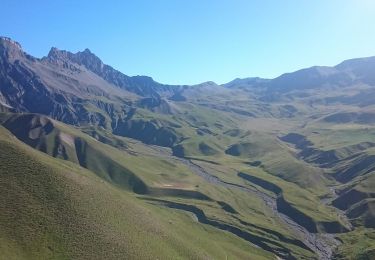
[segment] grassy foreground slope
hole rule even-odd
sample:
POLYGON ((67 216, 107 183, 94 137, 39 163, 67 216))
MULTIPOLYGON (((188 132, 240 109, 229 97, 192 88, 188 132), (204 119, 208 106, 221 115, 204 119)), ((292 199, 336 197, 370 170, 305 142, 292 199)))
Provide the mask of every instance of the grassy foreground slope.
MULTIPOLYGON (((194 159, 194 164, 187 164, 185 159, 179 159, 170 155, 167 148, 145 145, 140 142, 130 139, 113 135, 103 130, 91 128, 82 129, 92 136, 90 136, 73 127, 51 119, 45 116, 34 114, 0 114, 0 122, 21 141, 51 156, 69 161, 89 170, 106 182, 126 191, 132 191, 150 197, 169 201, 156 206, 183 204, 184 208, 179 211, 191 212, 188 208, 195 207, 202 211, 216 228, 220 230, 220 226, 211 221, 218 222, 227 225, 224 230, 232 229, 231 233, 236 234, 260 247, 284 257, 288 256, 300 259, 311 259, 315 253, 305 246, 307 242, 319 236, 309 235, 290 229, 280 217, 276 209, 268 206, 265 202, 263 194, 256 191, 262 186, 245 181, 237 175, 240 171, 255 175, 269 182, 276 182, 279 188, 283 190, 283 197, 287 202, 291 201, 308 222, 305 226, 315 232, 325 232, 324 227, 320 229, 321 223, 332 222, 338 223, 336 214, 314 199, 311 193, 281 179, 275 177, 258 167, 250 167, 246 158, 227 155, 213 157, 205 156, 206 159, 217 160, 214 164, 194 159), (197 167, 211 175, 208 180, 202 177, 197 172, 197 167), (245 234, 239 234, 235 229, 239 229, 245 234), (218 183, 215 178, 225 181, 218 183), (316 205, 320 205, 318 211, 316 205)), ((270 192, 271 200, 276 201, 277 194, 270 192)))
POLYGON ((148 204, 102 180, 93 173, 71 163, 50 157, 23 144, 2 127, 0 128, 0 250, 4 259, 134 259, 218 258, 247 259, 273 259, 272 255, 251 246, 246 242, 231 235, 194 222, 191 217, 174 210, 169 210, 148 204))

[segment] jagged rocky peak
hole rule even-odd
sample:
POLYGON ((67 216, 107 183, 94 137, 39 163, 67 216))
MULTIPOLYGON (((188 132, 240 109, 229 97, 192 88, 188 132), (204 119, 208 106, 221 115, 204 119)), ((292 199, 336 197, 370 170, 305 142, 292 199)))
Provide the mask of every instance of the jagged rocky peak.
POLYGON ((0 55, 3 57, 5 57, 10 60, 16 60, 24 56, 24 54, 21 45, 17 42, 7 37, 0 37, 0 55))
POLYGON ((14 48, 21 49, 22 49, 21 45, 17 42, 8 37, 0 37, 0 41, 1 45, 8 46, 10 46, 14 48))
POLYGON ((81 52, 77 52, 75 55, 76 58, 76 62, 80 64, 85 66, 92 71, 98 74, 103 70, 104 65, 100 58, 98 57, 87 48, 85 50, 81 52))
POLYGON ((94 54, 88 49, 87 48, 83 51, 75 53, 63 50, 59 50, 58 48, 54 47, 52 47, 47 57, 47 58, 50 62, 57 63, 76 63, 76 64, 85 66, 88 69, 98 74, 103 69, 104 65, 102 61, 94 54))
POLYGON ((61 50, 57 49, 59 48, 53 47, 52 47, 49 52, 47 57, 52 60, 68 60, 71 58, 69 57, 71 53, 67 52, 69 51, 61 50))
POLYGON ((52 47, 49 52, 47 56, 41 60, 46 61, 53 64, 76 72, 80 72, 81 70, 77 64, 76 63, 74 56, 75 54, 72 53, 68 51, 62 50, 57 49, 59 48, 53 47, 52 47))
POLYGON ((152 78, 143 76, 130 77, 124 74, 108 65, 104 64, 101 59, 88 49, 74 53, 65 50, 61 50, 55 47, 51 48, 47 56, 40 59, 35 58, 22 51, 20 44, 6 37, 0 37, 0 64, 4 61, 7 63, 14 63, 16 60, 42 62, 47 66, 52 66, 53 69, 58 68, 69 71, 69 73, 80 73, 87 70, 94 73, 108 82, 120 88, 124 89, 142 96, 148 96, 157 97, 159 92, 172 92, 169 86, 164 86, 154 81, 152 78))

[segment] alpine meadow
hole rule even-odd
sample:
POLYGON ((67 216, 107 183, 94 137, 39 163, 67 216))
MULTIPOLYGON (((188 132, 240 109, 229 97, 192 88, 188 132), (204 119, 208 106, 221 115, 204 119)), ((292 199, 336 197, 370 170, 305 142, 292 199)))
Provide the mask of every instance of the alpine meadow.
MULTIPOLYGON (((148 76, 130 76, 104 62, 88 48, 78 51, 53 47, 39 58, 19 39, 7 36, 0 37, 0 259, 282 259, 375 259, 375 56, 345 60, 333 66, 314 66, 267 78, 258 77, 238 78, 223 84, 208 81, 198 84, 163 84, 148 76)), ((143 43, 138 48, 153 47, 153 42, 143 43)), ((176 57, 176 66, 184 61, 176 57)), ((24 39, 33 35, 25 32, 24 39)), ((90 48, 90 41, 82 43, 90 48)))

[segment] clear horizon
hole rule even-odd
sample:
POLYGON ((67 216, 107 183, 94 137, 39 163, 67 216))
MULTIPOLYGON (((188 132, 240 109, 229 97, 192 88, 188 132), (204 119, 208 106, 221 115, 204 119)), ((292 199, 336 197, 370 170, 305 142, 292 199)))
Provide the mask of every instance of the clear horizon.
POLYGON ((285 73, 316 65, 333 66, 347 59, 371 56, 375 56, 375 36, 373 26, 375 22, 375 1, 368 0, 326 1, 319 0, 311 2, 292 0, 275 3, 268 1, 246 1, 242 0, 230 1, 174 1, 170 0, 150 1, 116 1, 110 4, 97 1, 57 1, 53 2, 41 1, 37 4, 26 1, 13 1, 5 0, 2 5, 3 11, 0 35, 12 38, 21 44, 25 52, 40 58, 48 54, 51 47, 76 52, 88 48, 107 64, 130 76, 143 75, 153 77, 156 81, 167 84, 197 84, 207 81, 213 81, 219 84, 225 83, 237 78, 254 77, 273 78, 285 73))

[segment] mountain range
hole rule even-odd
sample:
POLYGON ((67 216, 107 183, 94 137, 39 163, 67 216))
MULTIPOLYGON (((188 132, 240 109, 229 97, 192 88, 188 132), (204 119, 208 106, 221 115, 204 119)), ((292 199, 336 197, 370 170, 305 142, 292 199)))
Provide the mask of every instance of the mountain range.
POLYGON ((161 84, 146 76, 128 76, 104 63, 88 49, 75 53, 54 48, 44 58, 36 58, 23 51, 20 44, 8 37, 0 37, 0 253, 7 259, 144 259, 157 258, 220 259, 226 257, 232 259, 373 259, 375 255, 375 57, 347 60, 333 67, 317 66, 282 75, 274 79, 252 78, 237 79, 222 85, 209 81, 194 86, 161 84))

